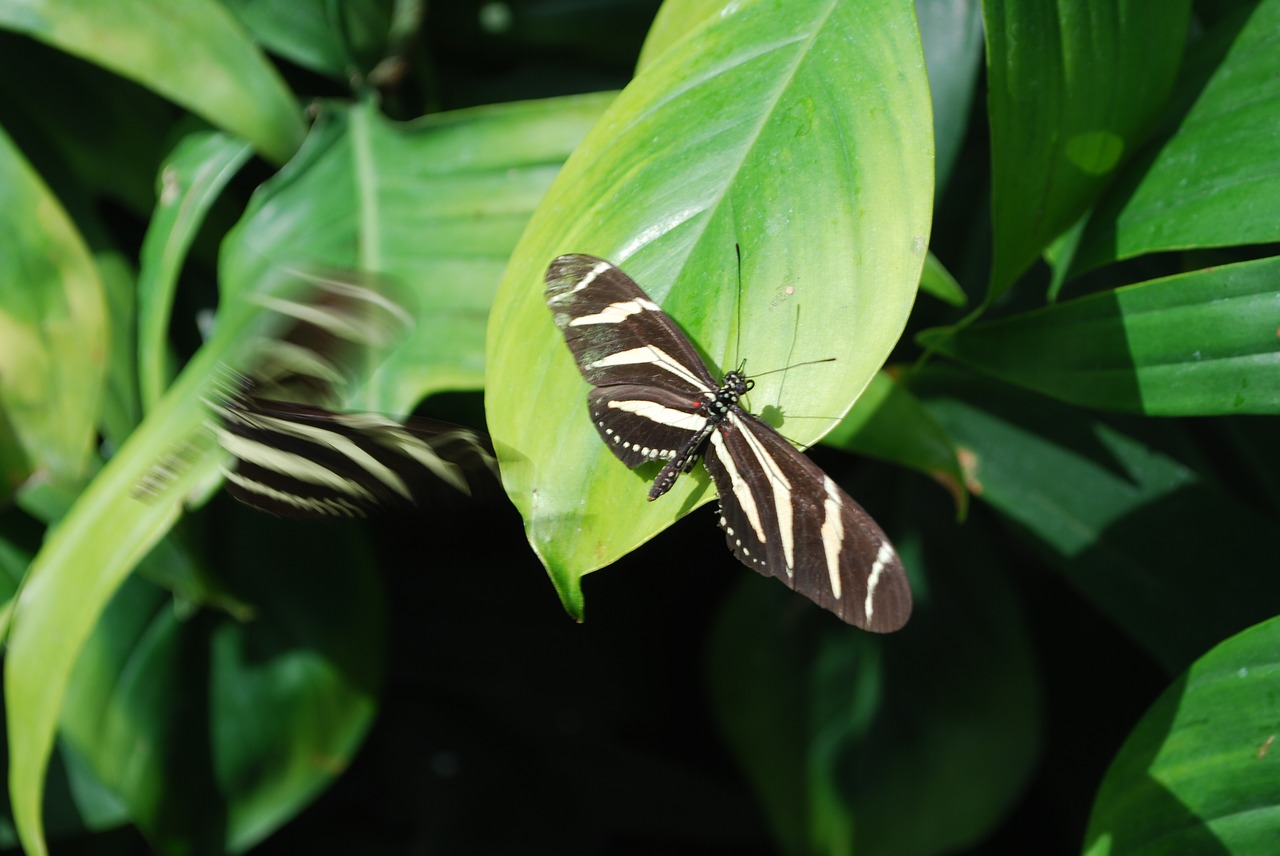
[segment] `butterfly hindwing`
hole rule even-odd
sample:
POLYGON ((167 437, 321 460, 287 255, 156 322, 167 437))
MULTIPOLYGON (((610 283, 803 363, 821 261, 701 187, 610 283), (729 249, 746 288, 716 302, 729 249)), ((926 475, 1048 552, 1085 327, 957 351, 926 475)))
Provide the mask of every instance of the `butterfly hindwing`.
POLYGON ((234 464, 224 470, 228 491, 237 499, 260 510, 286 517, 363 516, 378 512, 405 510, 438 500, 455 491, 471 495, 493 465, 484 436, 467 428, 418 417, 403 423, 372 413, 339 413, 308 406, 240 395, 220 403, 215 431, 220 444, 233 455, 234 464))

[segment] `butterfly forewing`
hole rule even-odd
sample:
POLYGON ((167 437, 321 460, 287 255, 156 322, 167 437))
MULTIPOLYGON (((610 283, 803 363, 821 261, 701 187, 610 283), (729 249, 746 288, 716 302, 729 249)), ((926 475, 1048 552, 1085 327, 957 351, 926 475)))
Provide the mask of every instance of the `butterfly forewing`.
POLYGON ((588 255, 575 254, 558 257, 546 272, 546 300, 586 380, 597 387, 633 383, 689 395, 691 400, 716 389, 716 383, 691 342, 629 276, 611 263, 588 255))
POLYGON ((910 587, 899 558, 878 525, 823 472, 764 422, 737 406, 738 399, 751 385, 741 374, 731 371, 719 385, 685 334, 626 274, 605 260, 575 253, 557 258, 548 269, 546 300, 585 379, 594 386, 587 399, 592 420, 607 446, 629 467, 655 460, 669 460, 650 490, 650 500, 662 495, 701 453, 721 499, 721 523, 734 556, 750 567, 777 578, 851 624, 876 632, 894 631, 904 625, 911 611, 910 587))

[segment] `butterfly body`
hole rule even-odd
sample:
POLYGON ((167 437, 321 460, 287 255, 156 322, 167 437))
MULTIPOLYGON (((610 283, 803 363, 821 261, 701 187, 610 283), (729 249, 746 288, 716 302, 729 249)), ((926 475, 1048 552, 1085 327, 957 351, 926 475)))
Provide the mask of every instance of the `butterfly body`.
POLYGON ((738 402, 753 386, 741 369, 728 372, 719 384, 685 333, 618 267, 592 256, 573 254, 558 257, 547 270, 547 302, 585 379, 593 386, 588 396, 588 411, 604 442, 623 463, 632 468, 651 461, 666 461, 648 494, 656 500, 702 458, 720 498, 719 524, 734 555, 750 568, 779 579, 848 622, 879 633, 899 629, 911 613, 910 589, 899 557, 878 525, 834 481, 761 419, 746 411, 738 402))

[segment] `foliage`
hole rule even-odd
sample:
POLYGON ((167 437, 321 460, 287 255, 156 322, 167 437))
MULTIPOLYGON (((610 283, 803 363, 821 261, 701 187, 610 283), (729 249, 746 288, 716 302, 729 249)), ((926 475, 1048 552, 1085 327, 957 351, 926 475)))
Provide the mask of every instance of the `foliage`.
POLYGON ((746 0, 463 3, 0 0, 0 521, 10 822, 0 833, 32 854, 146 844, 161 853, 430 847, 462 852, 1090 853, 1257 852, 1280 833, 1275 562, 1280 465, 1271 441, 1280 404, 1280 78, 1274 74, 1280 0, 983 0, 746 0), (837 360, 760 376, 751 405, 818 456, 893 535, 912 575, 918 610, 905 631, 881 639, 850 629, 734 563, 704 512, 675 523, 713 496, 699 474, 655 504, 582 419, 584 388, 541 300, 542 271, 559 252, 592 252, 622 264, 722 367, 749 357, 753 373, 832 356, 837 360), (297 262, 382 271, 414 293, 415 331, 351 398, 352 407, 489 424, 512 505, 429 509, 419 521, 308 527, 254 516, 222 498, 202 400, 262 323, 255 301, 297 262), (857 467, 838 448, 880 458, 857 467))

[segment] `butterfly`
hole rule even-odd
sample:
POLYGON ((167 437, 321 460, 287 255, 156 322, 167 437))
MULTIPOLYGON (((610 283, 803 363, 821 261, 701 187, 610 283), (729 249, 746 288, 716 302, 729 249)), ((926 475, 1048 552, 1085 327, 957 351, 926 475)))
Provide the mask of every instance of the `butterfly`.
MULTIPOLYGON (((487 437, 478 431, 441 421, 415 417, 402 421, 377 414, 341 410, 343 389, 360 381, 369 371, 361 363, 371 354, 386 350, 413 321, 387 281, 344 271, 332 273, 290 269, 284 286, 257 297, 266 319, 249 334, 253 340, 233 364, 222 365, 219 391, 206 400, 213 437, 229 456, 222 469, 227 492, 249 506, 279 516, 302 518, 349 517, 412 510, 492 482, 495 463, 487 437)), ((140 494, 156 493, 183 462, 175 459, 163 462, 137 489, 140 494)))
POLYGON ((880 527, 845 491, 766 422, 744 409, 739 402, 754 384, 739 367, 717 382, 687 335, 626 273, 608 261, 581 253, 557 257, 546 270, 546 301, 590 389, 587 402, 591 419, 603 441, 622 462, 632 468, 656 461, 665 462, 649 490, 650 501, 660 497, 701 458, 720 497, 719 524, 735 557, 750 568, 781 581, 850 624, 878 633, 901 629, 911 613, 911 590, 900 557, 880 527))

